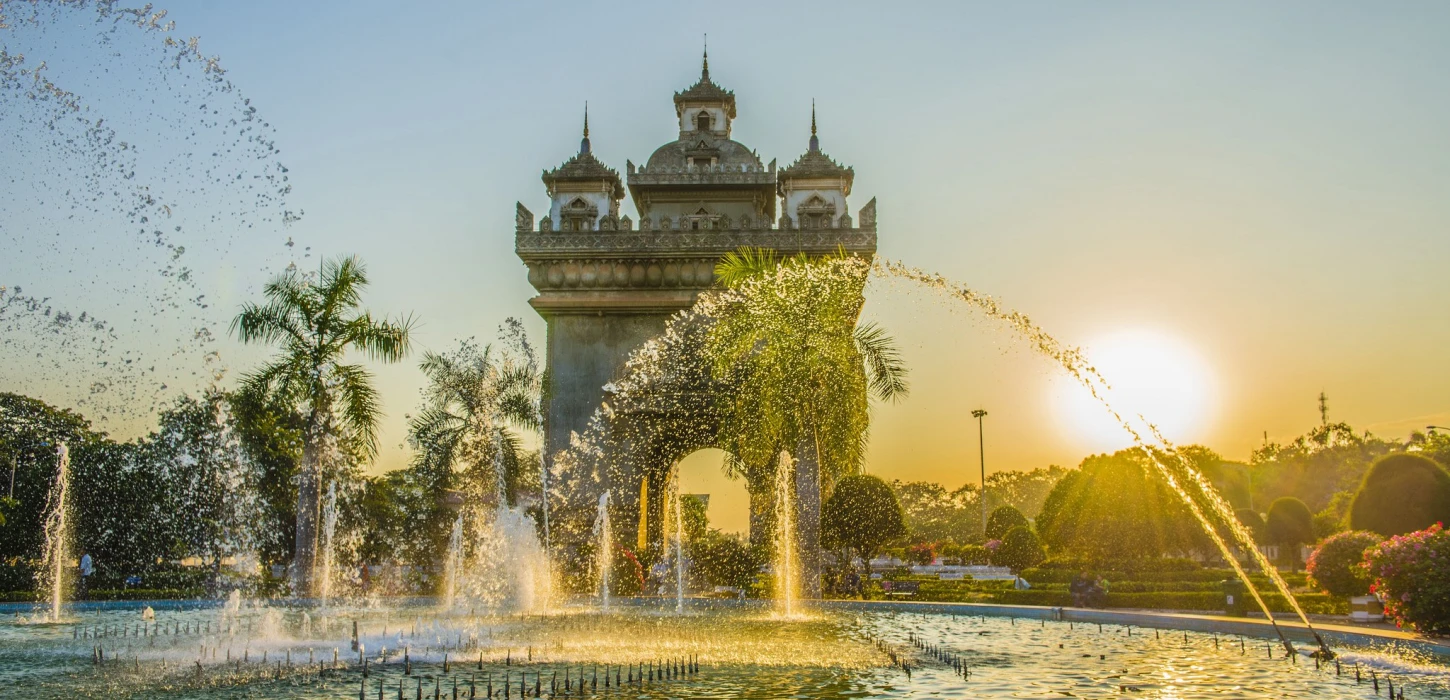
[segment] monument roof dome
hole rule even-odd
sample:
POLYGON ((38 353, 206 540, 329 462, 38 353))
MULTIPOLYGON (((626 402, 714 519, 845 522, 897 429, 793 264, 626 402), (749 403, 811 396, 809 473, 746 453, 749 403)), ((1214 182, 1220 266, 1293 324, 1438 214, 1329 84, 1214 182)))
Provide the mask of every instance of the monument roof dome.
POLYGON ((706 137, 692 137, 661 145, 648 159, 646 167, 651 170, 658 168, 686 168, 691 157, 712 157, 716 166, 723 166, 727 168, 745 166, 761 167, 762 163, 759 157, 746 146, 734 140, 706 137))

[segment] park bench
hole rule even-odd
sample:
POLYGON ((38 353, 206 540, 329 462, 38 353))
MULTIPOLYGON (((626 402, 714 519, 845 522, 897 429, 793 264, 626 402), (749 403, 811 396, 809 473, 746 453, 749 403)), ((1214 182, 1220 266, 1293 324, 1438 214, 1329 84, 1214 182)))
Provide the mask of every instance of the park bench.
POLYGON ((889 598, 908 598, 913 597, 919 592, 920 582, 911 580, 903 581, 898 581, 882 580, 882 587, 884 594, 889 598))

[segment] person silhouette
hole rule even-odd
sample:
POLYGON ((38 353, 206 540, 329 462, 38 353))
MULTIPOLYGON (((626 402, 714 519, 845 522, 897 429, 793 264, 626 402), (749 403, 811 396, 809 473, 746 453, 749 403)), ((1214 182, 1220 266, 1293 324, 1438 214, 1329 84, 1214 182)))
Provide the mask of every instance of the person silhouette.
POLYGON ((94 572, 94 563, 90 554, 87 552, 82 554, 79 563, 80 582, 79 583, 79 597, 83 598, 87 597, 89 588, 89 579, 94 572))

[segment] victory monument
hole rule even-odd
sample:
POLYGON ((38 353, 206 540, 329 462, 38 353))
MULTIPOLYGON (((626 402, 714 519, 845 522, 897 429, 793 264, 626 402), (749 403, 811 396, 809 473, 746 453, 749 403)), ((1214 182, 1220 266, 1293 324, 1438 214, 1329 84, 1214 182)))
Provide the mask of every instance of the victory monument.
MULTIPOLYGON (((872 256, 877 244, 875 200, 868 202, 853 218, 847 209, 854 173, 820 151, 813 107, 808 150, 791 165, 779 168, 730 136, 737 111, 736 95, 712 81, 706 54, 698 82, 672 97, 678 126, 677 138, 657 148, 643 165, 626 162, 626 180, 592 154, 586 113, 579 153, 541 177, 550 201, 548 214, 538 219, 521 203, 517 205, 516 252, 527 267, 529 281, 539 294, 529 301, 547 323, 546 374, 543 406, 546 454, 554 455, 569 447, 571 433, 582 432, 632 350, 663 331, 669 316, 690 306, 714 281, 714 266, 727 253, 749 247, 776 250, 780 255, 846 253, 872 256), (635 209, 635 217, 619 212, 627 188, 635 209)), ((663 500, 654 496, 677 461, 697 449, 713 446, 704 438, 664 441, 643 451, 646 461, 635 465, 624 484, 609 485, 619 494, 634 494, 620 505, 637 511, 642 490, 652 512, 663 500)), ((819 488, 800 490, 803 535, 818 521, 819 488)), ((653 526, 648 541, 659 542, 653 526)))

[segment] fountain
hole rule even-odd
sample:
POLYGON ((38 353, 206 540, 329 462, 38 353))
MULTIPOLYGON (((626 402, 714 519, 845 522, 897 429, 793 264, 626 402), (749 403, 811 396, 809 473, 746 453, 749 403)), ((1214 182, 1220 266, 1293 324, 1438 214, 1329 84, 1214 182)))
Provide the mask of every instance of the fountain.
POLYGON ((445 556, 445 584, 443 600, 444 609, 450 609, 454 606, 458 591, 458 582, 463 564, 463 538, 464 518, 461 512, 456 518, 452 527, 445 556))
POLYGON ((607 489, 599 496, 598 507, 593 528, 593 532, 596 549, 595 556, 595 563, 599 579, 599 598, 601 610, 608 612, 610 608, 611 589, 611 576, 613 568, 613 535, 610 523, 609 507, 611 498, 607 489))
POLYGON ((774 505, 774 538, 775 607, 777 615, 784 618, 790 618, 796 615, 799 593, 799 558, 797 553, 798 535, 796 524, 796 504, 794 496, 794 460, 783 450, 779 456, 775 472, 774 505))
POLYGON ((335 571, 335 538, 338 515, 337 502, 337 482, 333 481, 329 485, 322 512, 323 524, 321 548, 321 559, 318 586, 319 597, 322 605, 326 606, 332 596, 332 590, 335 571))
POLYGON ((686 585, 683 543, 684 538, 682 509, 678 469, 671 480, 669 504, 674 527, 674 532, 672 537, 675 580, 675 614, 684 614, 684 593, 686 585))
POLYGON ((51 622, 60 622, 69 572, 71 553, 70 549, 72 536, 69 504, 70 456, 68 446, 62 442, 57 448, 58 462, 56 477, 50 493, 50 507, 45 519, 45 554, 43 572, 48 579, 50 611, 49 618, 51 622))

